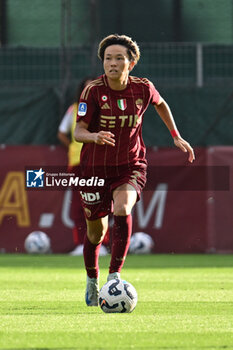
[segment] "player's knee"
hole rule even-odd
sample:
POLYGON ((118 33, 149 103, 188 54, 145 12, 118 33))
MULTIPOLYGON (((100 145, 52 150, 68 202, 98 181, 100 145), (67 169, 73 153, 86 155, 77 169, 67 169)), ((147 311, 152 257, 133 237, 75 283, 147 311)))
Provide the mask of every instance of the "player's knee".
POLYGON ((99 244, 104 238, 105 234, 102 230, 101 232, 87 232, 87 234, 89 241, 93 244, 99 244))
POLYGON ((131 212, 131 207, 127 205, 122 205, 118 206, 115 206, 114 209, 114 215, 119 216, 126 216, 130 214, 131 212))

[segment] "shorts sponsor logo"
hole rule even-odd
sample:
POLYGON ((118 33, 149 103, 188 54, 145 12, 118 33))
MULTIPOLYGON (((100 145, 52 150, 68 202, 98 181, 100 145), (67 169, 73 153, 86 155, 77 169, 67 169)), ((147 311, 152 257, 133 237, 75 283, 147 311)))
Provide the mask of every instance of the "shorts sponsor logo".
POLYGON ((41 167, 39 170, 27 170, 26 173, 26 187, 29 188, 37 188, 44 187, 44 172, 41 167))
POLYGON ((97 202, 100 200, 100 193, 98 192, 93 193, 89 192, 86 192, 80 191, 81 196, 84 202, 92 203, 97 202))
POLYGON ((84 102, 80 102, 78 108, 78 115, 81 116, 85 116, 87 112, 87 104, 84 102))

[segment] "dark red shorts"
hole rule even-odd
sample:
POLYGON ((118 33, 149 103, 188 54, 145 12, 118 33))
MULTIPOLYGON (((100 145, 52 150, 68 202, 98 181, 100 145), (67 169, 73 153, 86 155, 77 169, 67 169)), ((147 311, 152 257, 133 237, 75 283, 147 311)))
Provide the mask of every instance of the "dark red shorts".
POLYGON ((137 192, 138 200, 140 199, 140 195, 146 183, 146 168, 135 167, 130 171, 125 172, 119 176, 105 179, 104 186, 97 186, 93 187, 87 186, 80 190, 81 199, 84 210, 85 215, 88 220, 95 220, 99 218, 103 217, 113 212, 113 201, 112 194, 115 189, 121 185, 126 184, 132 185, 137 192))

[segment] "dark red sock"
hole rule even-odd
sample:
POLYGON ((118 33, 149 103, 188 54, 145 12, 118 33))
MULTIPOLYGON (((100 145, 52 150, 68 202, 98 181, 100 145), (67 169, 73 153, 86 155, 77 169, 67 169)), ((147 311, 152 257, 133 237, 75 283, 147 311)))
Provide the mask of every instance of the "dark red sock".
POLYGON ((112 235, 112 248, 111 253, 112 255, 110 264, 109 273, 118 272, 120 272, 123 266, 128 250, 130 242, 130 238, 132 230, 132 218, 131 214, 127 216, 114 216, 114 223, 112 235))
POLYGON ((87 275, 91 278, 98 278, 99 272, 98 257, 99 259, 99 252, 101 245, 101 243, 100 243, 96 245, 91 243, 88 238, 86 234, 85 236, 84 241, 84 247, 83 251, 85 267, 86 267, 87 275))

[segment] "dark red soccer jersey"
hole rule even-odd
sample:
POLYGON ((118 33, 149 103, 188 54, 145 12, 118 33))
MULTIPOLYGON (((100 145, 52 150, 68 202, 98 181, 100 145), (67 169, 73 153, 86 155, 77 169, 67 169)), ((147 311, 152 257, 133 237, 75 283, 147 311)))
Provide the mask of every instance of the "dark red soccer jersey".
POLYGON ((118 175, 119 169, 126 166, 130 168, 142 164, 146 164, 145 154, 146 150, 142 137, 142 123, 144 113, 150 103, 154 105, 159 102, 160 95, 151 82, 147 79, 130 76, 127 87, 123 90, 117 91, 112 89, 108 86, 107 77, 103 75, 89 84, 83 91, 80 98, 77 121, 83 120, 88 126, 89 132, 109 131, 115 134, 115 147, 107 145, 98 145, 95 143, 87 143, 83 145, 81 156, 81 163, 84 168, 87 166, 93 169, 93 175, 95 175, 94 168, 101 167, 103 171, 103 175, 109 177, 118 175))

